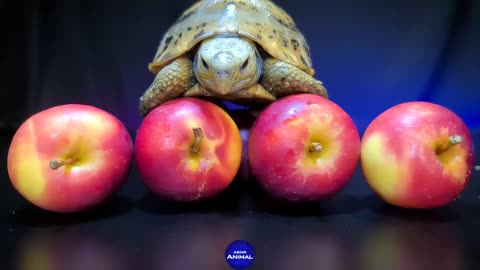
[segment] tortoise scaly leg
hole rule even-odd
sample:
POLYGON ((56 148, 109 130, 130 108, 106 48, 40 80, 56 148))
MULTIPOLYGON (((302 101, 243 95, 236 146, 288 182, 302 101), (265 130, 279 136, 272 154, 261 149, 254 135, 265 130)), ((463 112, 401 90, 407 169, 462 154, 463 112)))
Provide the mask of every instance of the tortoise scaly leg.
POLYGON ((227 100, 246 100, 253 101, 251 100, 261 101, 266 102, 264 101, 270 102, 276 100, 276 97, 269 92, 261 85, 256 83, 252 85, 247 88, 241 89, 227 96, 217 95, 214 93, 210 92, 205 88, 199 84, 196 84, 185 93, 185 96, 197 96, 218 97, 227 100))
POLYGON ((319 95, 328 98, 328 93, 322 82, 309 75, 297 67, 288 63, 272 58, 267 58, 264 63, 263 75, 261 79, 261 83, 267 91, 278 97, 294 94, 305 93, 309 93, 319 95))
POLYGON ((191 60, 187 58, 179 58, 174 61, 159 71, 151 85, 143 94, 139 101, 139 108, 140 114, 144 117, 152 110, 159 105, 165 102, 180 96, 182 95, 195 84, 195 80, 193 70, 193 64, 191 60))
POLYGON ((187 91, 186 91, 184 95, 189 97, 202 96, 211 96, 211 94, 202 86, 197 83, 196 83, 187 91))
POLYGON ((235 98, 240 99, 250 100, 254 100, 262 102, 271 102, 275 100, 277 98, 264 88, 261 84, 256 83, 252 85, 247 88, 239 90, 240 91, 235 92, 235 98))
MULTIPOLYGON (((268 104, 276 100, 276 97, 269 92, 260 84, 257 83, 252 85, 247 88, 242 89, 235 92, 230 96, 220 96, 221 100, 239 101, 242 102, 248 101, 250 107, 248 111, 254 118, 258 117, 261 111, 268 104)), ((187 96, 194 96, 215 97, 219 97, 214 95, 205 88, 198 84, 196 84, 184 94, 187 96)))

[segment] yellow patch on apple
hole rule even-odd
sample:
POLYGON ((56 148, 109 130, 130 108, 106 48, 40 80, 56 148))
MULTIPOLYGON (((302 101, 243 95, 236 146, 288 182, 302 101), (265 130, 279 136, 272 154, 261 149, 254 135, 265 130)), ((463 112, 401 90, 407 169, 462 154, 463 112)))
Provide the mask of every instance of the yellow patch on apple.
POLYGON ((187 164, 189 169, 193 171, 195 171, 199 169, 200 167, 200 159, 196 157, 190 157, 189 159, 188 157, 188 162, 187 164))
POLYGON ((337 157, 341 154, 341 143, 334 143, 343 130, 343 128, 337 128, 332 126, 332 120, 330 116, 326 115, 322 117, 323 122, 312 116, 309 116, 313 119, 312 124, 308 129, 308 133, 309 135, 306 141, 305 148, 305 156, 307 157, 299 160, 297 165, 301 165, 302 169, 317 171, 321 168, 326 171, 331 169, 337 157), (324 167, 322 164, 332 165, 324 167))
POLYGON ((407 166, 398 166, 399 163, 393 155, 383 146, 387 145, 381 135, 377 133, 378 134, 372 134, 364 143, 361 150, 361 163, 363 171, 366 175, 372 188, 379 192, 380 194, 384 194, 388 197, 395 194, 400 194, 397 189, 402 188, 401 182, 407 166))
POLYGON ((468 167, 465 161, 467 159, 467 155, 466 151, 462 148, 460 144, 454 145, 449 145, 450 136, 444 135, 436 145, 437 156, 438 160, 443 166, 444 174, 452 175, 459 184, 463 185, 465 182, 465 176, 467 173, 468 167))
POLYGON ((17 183, 19 191, 23 193, 24 196, 33 200, 39 199, 44 191, 45 190, 46 182, 45 178, 43 174, 45 170, 42 167, 41 160, 38 156, 36 149, 36 139, 34 135, 35 134, 32 122, 28 122, 27 125, 28 131, 22 136, 17 138, 21 142, 16 142, 18 150, 14 151, 8 158, 12 161, 8 164, 19 164, 16 166, 11 166, 11 171, 19 181, 17 183))

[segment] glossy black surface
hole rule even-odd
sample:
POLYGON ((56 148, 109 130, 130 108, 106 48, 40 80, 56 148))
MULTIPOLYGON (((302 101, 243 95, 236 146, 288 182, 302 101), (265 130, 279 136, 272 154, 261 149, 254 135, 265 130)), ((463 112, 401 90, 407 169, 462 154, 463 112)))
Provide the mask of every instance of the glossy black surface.
MULTIPOLYGON (((142 184, 134 166, 125 185, 117 196, 102 206, 83 214, 63 215, 45 212, 29 204, 15 192, 8 179, 6 168, 6 155, 12 134, 1 134, 2 165, 0 189, 1 229, 0 269, 70 269, 116 269, 229 269, 224 258, 225 247, 233 240, 244 239, 252 243, 257 254, 252 269, 397 269, 405 270, 425 269, 480 269, 480 173, 474 173, 466 190, 457 200, 444 208, 425 211, 404 210, 392 207, 383 202, 370 191, 359 169, 345 189, 331 200, 311 205, 290 205, 273 201, 250 179, 237 179, 231 187, 220 196, 210 201, 189 206, 167 203, 150 195, 142 184)), ((480 145, 480 131, 474 131, 475 144, 480 145)))

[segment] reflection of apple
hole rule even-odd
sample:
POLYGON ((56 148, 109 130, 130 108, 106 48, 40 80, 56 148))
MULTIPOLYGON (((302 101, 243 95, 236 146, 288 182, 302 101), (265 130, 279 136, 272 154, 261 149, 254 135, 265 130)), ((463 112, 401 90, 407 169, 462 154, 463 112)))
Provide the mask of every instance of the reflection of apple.
POLYGON ((331 197, 343 188, 351 178, 358 162, 360 150, 360 137, 353 121, 345 111, 330 100, 316 95, 306 94, 298 94, 285 97, 273 103, 262 112, 251 129, 248 146, 248 155, 252 170, 260 184, 269 192, 276 197, 292 201, 312 201, 331 197))
POLYGON ((439 270, 446 269, 465 269, 461 240, 460 240, 455 228, 445 224, 411 223, 397 223, 383 224, 369 232, 363 237, 364 241, 360 246, 358 261, 363 269, 378 270, 382 269, 397 270, 415 270, 434 269, 439 270))
MULTIPOLYGON (((346 244, 334 234, 315 233, 311 233, 311 235, 298 237, 293 236, 287 239, 287 241, 279 241, 277 247, 284 247, 279 250, 279 252, 273 255, 266 263, 269 267, 265 267, 264 269, 289 269, 293 270, 300 269, 319 269, 342 270, 347 270, 352 269, 352 265, 350 265, 349 254, 346 244), (282 258, 288 258, 288 260, 274 260, 275 255, 282 258)), ((280 239, 285 239, 282 235, 280 239)))
POLYGON ((51 211, 66 212, 80 211, 97 205, 118 190, 128 173, 133 156, 133 147, 131 138, 128 131, 118 119, 106 111, 92 106, 77 104, 68 104, 49 108, 30 117, 17 130, 12 140, 8 154, 8 174, 13 185, 20 194, 29 201, 37 206, 51 211))
POLYGON ((195 201, 211 197, 221 192, 228 187, 236 175, 241 162, 242 140, 237 126, 230 116, 222 109, 213 103, 198 98, 179 98, 158 106, 145 117, 137 133, 135 144, 135 156, 139 171, 147 188, 161 197, 178 201, 195 201))
POLYGON ((368 183, 375 192, 386 201, 397 206, 409 208, 430 208, 442 206, 454 200, 464 189, 470 178, 473 165, 473 147, 471 138, 468 128, 458 116, 443 106, 426 102, 406 102, 390 108, 373 120, 366 130, 362 138, 361 161, 363 172, 368 183))
POLYGON ((257 223, 250 227, 248 236, 254 240, 251 242, 255 250, 258 255, 255 260, 255 269, 283 269, 287 270, 306 269, 317 269, 344 270, 355 269, 355 262, 352 262, 353 255, 352 246, 347 240, 349 240, 341 231, 324 224, 313 224, 300 219, 293 219, 286 223, 278 222, 272 227, 272 222, 263 222, 257 223))
POLYGON ((120 248, 104 239, 99 239, 98 235, 87 235, 71 231, 66 232, 58 231, 51 232, 34 233, 27 236, 26 241, 21 244, 16 252, 15 269, 20 270, 95 270, 113 269, 118 270, 124 270, 128 269, 128 263, 120 248))
POLYGON ((241 238, 241 225, 232 219, 199 218, 195 216, 184 215, 176 216, 176 222, 167 222, 151 228, 151 235, 148 235, 148 241, 145 247, 145 258, 141 259, 146 263, 139 268, 147 270, 168 269, 229 269, 224 255, 226 247, 233 241, 241 238))

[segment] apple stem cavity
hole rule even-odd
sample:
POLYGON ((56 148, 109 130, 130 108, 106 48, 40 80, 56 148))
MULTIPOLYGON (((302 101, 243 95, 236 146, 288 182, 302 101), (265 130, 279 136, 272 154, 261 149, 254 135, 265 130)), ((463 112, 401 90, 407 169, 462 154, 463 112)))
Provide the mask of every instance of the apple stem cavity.
POLYGON ((448 150, 452 147, 461 143, 462 143, 463 140, 461 136, 459 135, 454 135, 449 137, 449 140, 447 144, 441 145, 436 149, 437 154, 440 154, 447 151, 448 150))
POLYGON ((52 170, 56 170, 60 168, 61 167, 71 164, 77 160, 76 158, 69 158, 71 159, 59 160, 53 160, 49 162, 49 166, 52 170))
POLYGON ((316 153, 322 152, 323 151, 323 147, 320 143, 316 142, 315 142, 311 143, 311 144, 309 148, 309 152, 316 153))
POLYGON ((192 129, 193 131, 194 137, 194 141, 190 148, 190 150, 191 154, 195 154, 193 155, 199 154, 200 146, 201 142, 203 141, 204 135, 204 134, 201 128, 197 127, 192 129))

